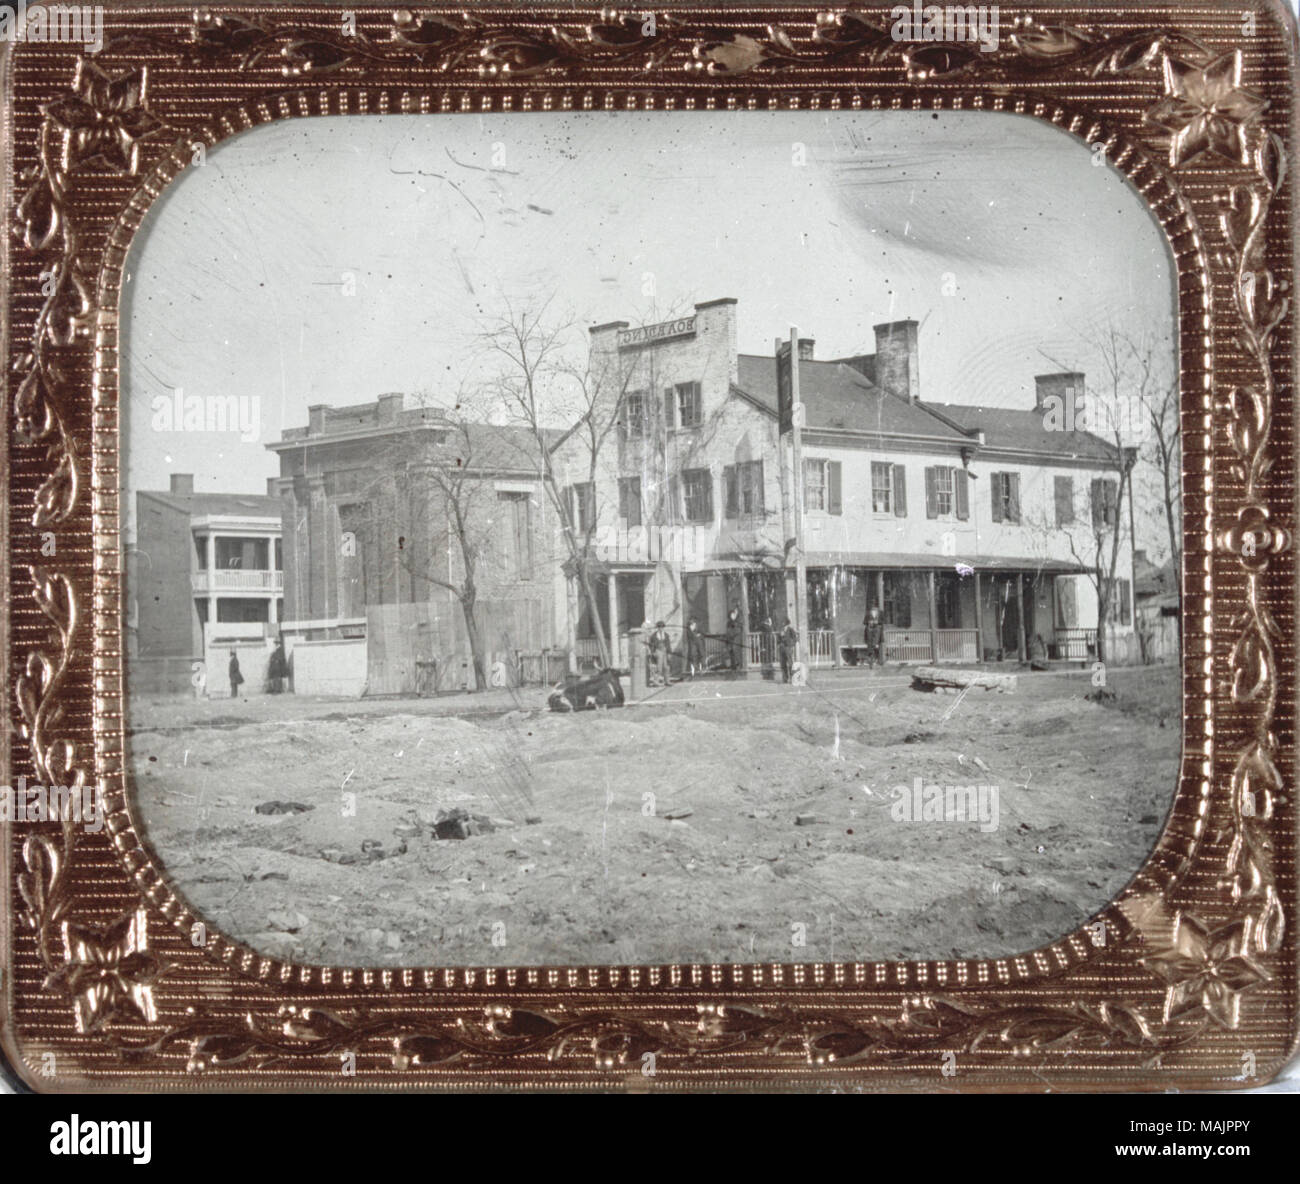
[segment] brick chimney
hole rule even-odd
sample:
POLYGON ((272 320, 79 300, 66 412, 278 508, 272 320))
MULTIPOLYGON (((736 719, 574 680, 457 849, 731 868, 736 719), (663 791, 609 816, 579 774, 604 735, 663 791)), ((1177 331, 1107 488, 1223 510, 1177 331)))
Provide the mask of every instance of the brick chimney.
POLYGON ((808 337, 800 337, 798 340, 798 356, 801 361, 809 361, 814 360, 815 352, 815 339, 808 337))
POLYGON ((324 431, 326 414, 329 406, 322 404, 308 406, 308 435, 321 435, 324 431))
POLYGON ((194 495, 194 478, 193 474, 172 473, 170 477, 170 493, 180 495, 194 495))
POLYGON ((1060 372, 1035 376, 1035 388, 1036 408, 1040 411, 1053 412, 1061 418, 1062 425, 1068 430, 1073 428, 1085 408, 1085 374, 1078 372, 1060 372), (1052 403, 1047 403, 1047 399, 1054 399, 1052 403))
POLYGON ((390 424, 396 422, 404 406, 404 396, 400 393, 380 395, 377 401, 377 422, 381 424, 390 424))
POLYGON ((918 323, 914 319, 874 325, 876 344, 875 367, 875 381, 882 390, 913 402, 920 398, 918 352, 918 323))

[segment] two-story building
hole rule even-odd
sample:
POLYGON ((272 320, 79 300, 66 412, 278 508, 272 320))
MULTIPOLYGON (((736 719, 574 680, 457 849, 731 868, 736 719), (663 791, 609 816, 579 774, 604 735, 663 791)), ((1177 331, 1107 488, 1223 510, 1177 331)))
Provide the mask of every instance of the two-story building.
MULTIPOLYGON (((1097 651, 1098 575, 1114 580, 1107 631, 1109 656, 1126 657, 1132 632, 1131 539, 1117 512, 1125 455, 1087 430, 1056 430, 1063 419, 1047 411, 1067 405, 1066 423, 1083 422, 1084 375, 1054 374, 1036 378, 1036 406, 1022 409, 973 407, 922 389, 916 321, 875 325, 873 353, 819 360, 812 338, 797 342, 802 480, 793 480, 791 434, 778 435, 778 369, 774 356, 740 354, 737 347, 735 299, 696 304, 693 315, 656 325, 603 324, 591 329, 592 371, 622 406, 617 444, 600 457, 596 482, 574 482, 572 496, 578 525, 592 531, 601 617, 616 636, 656 618, 679 628, 693 615, 708 635, 721 635, 729 607, 738 607, 751 636, 794 617, 796 557, 805 563, 809 630, 806 651, 814 662, 839 662, 860 639, 868 607, 880 606, 886 625, 886 659, 960 661, 1008 655, 1083 659, 1097 651), (795 538, 794 488, 802 488, 801 537, 795 538), (1112 540, 1121 533, 1112 570, 1112 540)), ((571 472, 583 473, 586 461, 574 457, 571 472)))
POLYGON ((422 693, 473 682, 463 597, 467 584, 466 543, 473 556, 474 617, 486 659, 509 660, 563 646, 567 630, 565 587, 555 550, 555 522, 540 479, 535 436, 519 428, 451 419, 437 408, 405 405, 404 395, 395 392, 355 406, 309 406, 306 426, 288 429, 269 448, 279 456, 282 475, 276 480, 285 544, 285 634, 294 664, 295 685, 303 689, 307 657, 323 672, 321 686, 336 693, 422 693))
POLYGON ((172 474, 168 491, 137 491, 134 546, 127 552, 126 583, 128 629, 133 638, 134 670, 142 687, 189 689, 192 661, 202 660, 208 640, 230 640, 266 632, 281 618, 283 590, 280 497, 253 494, 196 493, 191 474, 172 474))

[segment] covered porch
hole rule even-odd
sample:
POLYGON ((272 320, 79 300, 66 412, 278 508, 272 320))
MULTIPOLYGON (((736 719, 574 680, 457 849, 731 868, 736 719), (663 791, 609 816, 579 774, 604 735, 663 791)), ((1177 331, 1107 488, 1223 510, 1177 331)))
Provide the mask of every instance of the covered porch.
POLYGON ((864 628, 869 608, 879 607, 883 623, 883 661, 897 663, 968 663, 1007 660, 1085 660, 1096 653, 1096 628, 1077 626, 1081 599, 1072 581, 1087 578, 1080 566, 1028 558, 983 559, 954 557, 942 566, 920 564, 916 556, 876 554, 808 557, 809 632, 830 634, 830 664, 854 663, 865 659, 864 628), (1062 579, 1073 585, 1066 593, 1058 587, 1062 579))

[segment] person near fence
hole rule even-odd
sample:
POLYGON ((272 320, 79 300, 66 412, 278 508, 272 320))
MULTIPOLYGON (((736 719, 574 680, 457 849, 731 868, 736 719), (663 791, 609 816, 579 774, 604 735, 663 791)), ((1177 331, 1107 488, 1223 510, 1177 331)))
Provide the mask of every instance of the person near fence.
POLYGON ((280 694, 284 688, 284 682, 288 675, 288 663, 286 658, 283 637, 277 641, 268 663, 268 691, 272 694, 280 694))
POLYGON ((689 677, 693 678, 696 674, 702 674, 705 669, 705 655, 704 636, 700 631, 698 622, 696 618, 690 617, 685 635, 687 671, 689 677))
POLYGON ((669 683, 671 641, 664 620, 656 621, 654 630, 650 635, 647 641, 650 659, 648 685, 659 685, 667 687, 669 683))
POLYGON ((760 627, 758 641, 760 649, 760 661, 763 679, 771 681, 775 676, 775 662, 777 637, 775 627, 770 616, 763 618, 760 627))
POLYGON ((733 605, 729 611, 725 627, 725 637, 727 649, 728 669, 732 671, 740 671, 742 664, 742 657, 744 642, 744 630, 738 606, 733 605))
POLYGON ((798 631, 788 617, 779 634, 777 640, 783 682, 789 684, 792 680, 794 664, 797 658, 799 642, 798 631))
POLYGON ((236 651, 231 649, 228 673, 230 688, 230 695, 232 699, 238 698, 239 688, 245 680, 242 674, 236 651))
POLYGON ((872 668, 878 664, 883 665, 883 623, 879 607, 874 605, 869 608, 867 616, 864 621, 864 638, 867 654, 867 665, 872 668))

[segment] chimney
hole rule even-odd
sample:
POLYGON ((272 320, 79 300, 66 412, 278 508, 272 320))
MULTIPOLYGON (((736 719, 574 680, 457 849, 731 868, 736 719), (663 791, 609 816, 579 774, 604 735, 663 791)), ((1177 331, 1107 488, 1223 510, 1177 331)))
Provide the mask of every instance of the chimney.
POLYGON ((815 343, 815 339, 808 337, 800 337, 798 340, 798 356, 800 361, 809 361, 814 360, 815 343))
POLYGON ((267 478, 267 482, 266 495, 272 497, 280 497, 280 492, 279 485, 280 479, 278 476, 267 478))
POLYGON ((380 395, 377 402, 377 422, 381 424, 390 424, 396 422, 404 406, 404 397, 401 393, 380 395))
POLYGON ((194 478, 192 474, 173 473, 170 477, 170 493, 180 495, 194 495, 194 478))
POLYGON ((308 410, 309 421, 308 430, 308 435, 320 435, 324 433, 326 413, 328 409, 326 405, 309 405, 308 410))
POLYGON ((918 323, 914 319, 874 325, 876 342, 875 377, 877 385, 886 392, 913 402, 920 397, 918 355, 918 323))
POLYGON ((1036 409, 1060 418, 1059 428, 1072 431, 1076 425, 1083 427, 1080 418, 1085 408, 1085 374, 1077 372, 1061 372, 1035 376, 1035 387, 1036 409))

